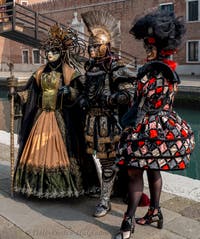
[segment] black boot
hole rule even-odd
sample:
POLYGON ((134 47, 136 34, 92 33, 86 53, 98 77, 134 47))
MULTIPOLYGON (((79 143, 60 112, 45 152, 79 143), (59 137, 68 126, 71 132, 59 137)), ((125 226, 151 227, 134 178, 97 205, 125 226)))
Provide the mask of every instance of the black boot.
POLYGON ((162 229, 163 227, 163 217, 162 213, 159 206, 159 208, 155 208, 151 207, 148 210, 148 211, 144 217, 136 219, 136 223, 140 225, 149 225, 153 223, 157 223, 157 228, 162 229))
POLYGON ((114 239, 128 239, 130 238, 132 233, 134 233, 134 226, 132 221, 132 217, 129 217, 125 215, 121 225, 120 231, 115 235, 114 239))

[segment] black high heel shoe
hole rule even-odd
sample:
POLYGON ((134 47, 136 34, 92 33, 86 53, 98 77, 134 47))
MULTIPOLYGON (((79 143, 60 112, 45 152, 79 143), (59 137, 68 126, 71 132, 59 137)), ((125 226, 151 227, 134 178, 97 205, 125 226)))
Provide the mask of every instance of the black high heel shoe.
POLYGON ((137 224, 142 225, 150 225, 151 223, 155 223, 156 221, 157 225, 157 228, 162 229, 163 227, 163 217, 162 213, 159 206, 159 208, 155 208, 151 207, 148 210, 148 211, 145 216, 141 218, 137 218, 136 221, 137 224), (157 213, 154 212, 157 210, 157 213))
POLYGON ((132 217, 129 217, 125 215, 121 225, 120 230, 115 236, 114 239, 130 239, 132 233, 134 233, 134 226, 132 221, 132 217))

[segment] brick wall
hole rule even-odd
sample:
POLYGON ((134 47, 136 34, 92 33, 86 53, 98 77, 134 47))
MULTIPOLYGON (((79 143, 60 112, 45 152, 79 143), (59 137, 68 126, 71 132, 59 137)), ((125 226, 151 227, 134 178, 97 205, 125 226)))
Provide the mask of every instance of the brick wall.
MULTIPOLYGON (((39 12, 64 24, 70 24, 73 18, 75 10, 77 11, 79 20, 80 20, 80 14, 86 11, 96 9, 106 10, 110 11, 115 18, 121 22, 122 47, 122 51, 127 52, 133 56, 137 58, 137 64, 143 64, 144 62, 145 54, 143 48, 142 42, 137 41, 128 33, 134 18, 141 15, 148 10, 158 6, 160 4, 169 2, 169 3, 173 2, 174 3, 176 15, 186 15, 186 1, 180 0, 125 0, 127 1, 119 0, 113 0, 113 3, 111 5, 111 0, 97 1, 99 0, 62 0, 40 1, 40 4, 38 0, 29 0, 29 3, 32 3, 31 7, 36 11, 39 12)), ((1 54, 0 50, 0 55, 2 54, 2 61, 9 58, 16 63, 20 63, 21 59, 21 50, 29 47, 12 42, 10 43, 4 43, 9 41, 5 40, 3 44, 5 50, 1 54), (8 48, 9 45, 13 47, 8 48)), ((187 32, 185 40, 190 39, 200 39, 200 23, 187 23, 187 32)), ((178 61, 180 65, 187 65, 186 60, 186 43, 184 42, 181 47, 174 59, 178 61)), ((30 48, 30 52, 33 50, 30 48)), ((30 61, 31 64, 31 58, 30 61)))
MULTIPOLYGON (((158 6, 160 4, 170 2, 175 2, 175 12, 179 15, 185 13, 185 2, 181 0, 177 1, 167 0, 142 0, 138 1, 134 0, 120 1, 116 1, 112 4, 108 4, 112 1, 102 1, 102 5, 101 6, 98 0, 91 0, 93 1, 85 0, 68 1, 62 0, 55 0, 50 3, 42 3, 32 7, 36 10, 44 13, 45 15, 53 18, 64 24, 70 24, 73 17, 73 12, 77 10, 79 18, 81 13, 89 10, 95 9, 108 10, 116 19, 121 21, 122 50, 123 52, 127 52, 133 56, 137 58, 137 64, 144 64, 145 53, 143 47, 143 43, 135 40, 129 33, 133 20, 136 16, 141 15, 148 10, 158 6), (54 14, 52 10, 53 9, 57 10, 54 14), (74 9, 70 10, 69 9, 74 7, 74 9), (88 7, 82 7, 88 5, 88 7), (91 5, 98 4, 95 6, 91 5), (103 3, 108 3, 104 5, 103 3)), ((185 64, 185 45, 183 45, 180 50, 177 56, 175 56, 175 60, 179 61, 179 64, 185 64)))

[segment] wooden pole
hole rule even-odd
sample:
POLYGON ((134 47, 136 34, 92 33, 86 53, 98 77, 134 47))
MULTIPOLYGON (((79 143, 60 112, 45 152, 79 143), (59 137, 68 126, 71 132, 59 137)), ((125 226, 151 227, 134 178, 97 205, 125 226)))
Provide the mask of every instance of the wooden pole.
POLYGON ((14 195, 13 178, 14 180, 14 163, 15 159, 14 154, 14 113, 14 96, 15 88, 17 85, 17 79, 14 77, 13 72, 13 66, 14 65, 10 64, 10 77, 6 80, 8 80, 8 84, 10 92, 11 99, 10 100, 10 176, 11 184, 10 188, 11 192, 11 197, 15 196, 14 195))

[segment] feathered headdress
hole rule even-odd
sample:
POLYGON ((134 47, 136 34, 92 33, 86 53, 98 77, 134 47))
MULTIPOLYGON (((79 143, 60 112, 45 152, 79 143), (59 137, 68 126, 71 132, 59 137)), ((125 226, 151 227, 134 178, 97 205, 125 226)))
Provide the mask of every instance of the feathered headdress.
POLYGON ((83 20, 90 34, 89 42, 90 41, 96 42, 95 41, 100 44, 105 44, 110 43, 111 47, 114 51, 119 51, 120 49, 121 42, 120 35, 120 30, 119 25, 115 18, 108 12, 104 11, 99 11, 95 10, 93 11, 89 11, 81 14, 83 20))
POLYGON ((136 39, 143 39, 146 43, 154 45, 158 48, 159 51, 165 51, 173 53, 176 49, 181 43, 181 41, 186 30, 184 22, 184 19, 181 17, 176 17, 173 12, 169 12, 162 10, 158 9, 152 12, 151 12, 146 15, 141 17, 142 18, 137 19, 130 31, 130 33, 134 35, 136 39))

